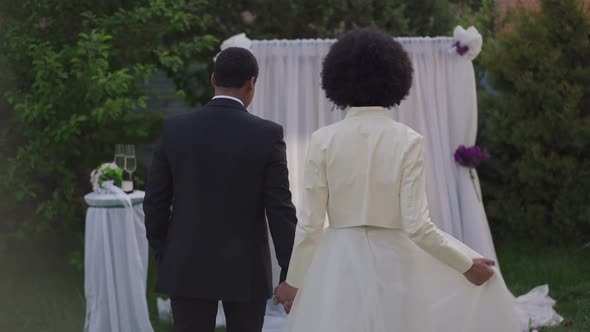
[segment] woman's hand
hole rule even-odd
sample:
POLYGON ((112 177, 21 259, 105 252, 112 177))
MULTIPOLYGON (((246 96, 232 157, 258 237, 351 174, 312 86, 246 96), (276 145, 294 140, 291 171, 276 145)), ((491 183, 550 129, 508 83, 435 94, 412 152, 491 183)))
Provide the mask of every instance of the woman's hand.
POLYGON ((481 286, 490 279, 493 275, 494 271, 490 267, 495 265, 495 261, 484 258, 474 258, 472 267, 464 273, 464 276, 472 283, 477 286, 481 286))

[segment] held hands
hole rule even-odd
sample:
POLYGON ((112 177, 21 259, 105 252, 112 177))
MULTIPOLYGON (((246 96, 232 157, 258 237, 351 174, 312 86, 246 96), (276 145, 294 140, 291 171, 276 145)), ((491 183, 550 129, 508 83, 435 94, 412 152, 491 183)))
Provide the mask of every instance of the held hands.
POLYGON ((284 308, 286 313, 289 313, 296 295, 297 295, 298 288, 293 287, 285 282, 283 282, 276 287, 274 291, 274 300, 275 304, 281 303, 284 308))
POLYGON ((495 266, 495 261, 484 258, 474 258, 472 267, 464 273, 464 276, 472 283, 477 286, 481 286, 491 278, 494 273, 490 266, 495 266))

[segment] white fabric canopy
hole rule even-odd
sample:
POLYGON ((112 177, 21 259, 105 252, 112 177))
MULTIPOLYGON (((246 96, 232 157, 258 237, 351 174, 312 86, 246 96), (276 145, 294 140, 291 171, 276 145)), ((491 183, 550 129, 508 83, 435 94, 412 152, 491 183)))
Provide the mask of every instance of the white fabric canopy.
MULTIPOLYGON (((453 42, 452 38, 398 38, 410 56, 414 67, 414 82, 409 96, 398 108, 391 111, 391 116, 425 136, 427 149, 427 189, 433 221, 443 230, 451 234, 485 256, 496 260, 496 255, 482 203, 478 199, 467 169, 459 167, 453 160, 453 153, 459 145, 474 145, 477 131, 477 113, 475 89, 475 77, 470 59, 449 51, 453 42)), ((334 40, 274 40, 270 41, 253 41, 250 48, 259 62, 260 70, 255 97, 250 109, 253 114, 279 123, 284 126, 293 199, 296 206, 301 203, 303 168, 307 141, 315 130, 342 119, 345 113, 337 108, 326 98, 321 86, 321 71, 323 58, 327 53, 334 40)), ((282 314, 281 307, 269 305, 269 313, 273 318, 282 314)), ((278 283, 278 267, 275 262, 275 284, 278 283)), ((264 331, 274 331, 267 325, 264 331)), ((277 325, 274 318, 272 325, 277 325)))
POLYGON ((134 207, 124 207, 123 203, 118 195, 91 193, 84 197, 89 206, 86 217, 85 250, 85 281, 86 313, 85 332, 126 332, 137 331, 148 332, 153 331, 149 318, 146 294, 146 284, 148 264, 148 249, 142 204, 144 195, 144 191, 136 191, 128 196, 134 207))
MULTIPOLYGON (((495 259, 495 252, 483 206, 476 193, 470 178, 468 170, 457 165, 452 156, 459 145, 474 145, 477 131, 477 110, 474 72, 470 59, 449 51, 454 39, 445 37, 441 38, 398 38, 411 57, 414 68, 414 82, 409 96, 398 108, 391 111, 391 116, 425 136, 427 144, 427 188, 433 221, 442 229, 465 243, 484 256, 495 259)), ((316 129, 340 120, 344 113, 327 100, 321 88, 320 76, 323 57, 326 55, 333 40, 293 40, 289 41, 253 41, 251 48, 260 63, 260 76, 257 83, 257 91, 251 107, 251 112, 262 117, 282 124, 285 130, 291 185, 296 206, 301 200, 301 183, 305 150, 308 139, 316 129)))
MULTIPOLYGON (((455 39, 443 37, 431 38, 398 38, 410 56, 414 69, 414 81, 408 98, 397 108, 391 111, 391 116, 422 134, 426 138, 427 178, 427 190, 432 220, 442 229, 484 256, 496 260, 496 255, 481 197, 479 182, 476 177, 473 184, 468 170, 457 165, 453 157, 455 149, 460 145, 474 145, 477 132, 477 106, 475 76, 471 60, 479 51, 482 39, 479 35, 479 45, 471 49, 464 57, 451 50, 455 39)), ((254 114, 284 125, 293 200, 296 206, 301 203, 303 167, 307 142, 312 133, 319 128, 343 119, 344 113, 327 100, 321 86, 321 71, 323 58, 327 53, 334 40, 291 40, 249 41, 243 36, 237 36, 229 46, 240 46, 249 48, 257 58, 260 68, 255 97, 249 110, 254 114)), ((516 300, 525 331, 531 319, 534 325, 547 325, 557 323, 562 319, 553 312, 551 299, 547 295, 546 288, 542 287, 516 300)), ((274 306, 269 302, 264 332, 281 331, 283 312, 281 306, 274 306)), ((278 284, 279 266, 274 260, 274 283, 278 284)), ((224 320, 221 312, 219 322, 224 320)))

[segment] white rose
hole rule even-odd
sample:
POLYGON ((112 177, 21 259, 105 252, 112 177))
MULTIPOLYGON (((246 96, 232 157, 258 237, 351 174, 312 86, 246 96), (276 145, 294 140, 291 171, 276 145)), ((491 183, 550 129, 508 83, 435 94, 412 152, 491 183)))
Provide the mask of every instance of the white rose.
MULTIPOLYGON (((475 59, 481 51, 483 42, 481 34, 478 31, 474 26, 470 26, 466 31, 462 26, 457 26, 454 30, 454 41, 459 43, 459 46, 468 48, 467 52, 464 54, 471 60, 475 59)), ((451 50, 456 53, 457 49, 454 45, 451 50)))
MULTIPOLYGON (((241 48, 250 49, 252 42, 249 38, 246 37, 245 33, 242 33, 231 37, 226 40, 221 44, 220 49, 222 51, 228 48, 233 47, 237 47, 241 48)), ((219 53, 214 57, 214 61, 215 61, 219 53)))
POLYGON ((241 33, 241 34, 236 35, 229 38, 222 43, 220 48, 221 50, 222 51, 228 48, 233 47, 238 47, 243 48, 250 49, 252 43, 251 40, 246 37, 245 33, 241 33))
POLYGON ((99 165, 99 167, 91 172, 90 182, 92 186, 93 191, 95 192, 99 192, 100 188, 99 184, 98 183, 100 177, 102 173, 102 172, 99 165))

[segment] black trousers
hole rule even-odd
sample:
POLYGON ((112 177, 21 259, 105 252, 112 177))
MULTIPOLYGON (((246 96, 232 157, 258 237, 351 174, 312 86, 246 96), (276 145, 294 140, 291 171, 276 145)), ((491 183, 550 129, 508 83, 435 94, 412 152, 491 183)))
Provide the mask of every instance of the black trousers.
MULTIPOLYGON (((217 301, 195 299, 193 298, 180 298, 176 297, 171 299, 172 310, 174 322, 173 328, 173 332, 214 332, 218 305, 217 301)), ((266 300, 258 300, 253 302, 222 302, 227 324, 226 328, 227 332, 259 332, 262 330, 266 306, 266 300)))

